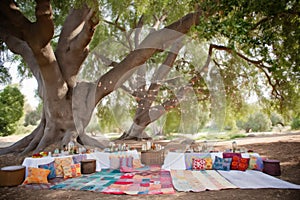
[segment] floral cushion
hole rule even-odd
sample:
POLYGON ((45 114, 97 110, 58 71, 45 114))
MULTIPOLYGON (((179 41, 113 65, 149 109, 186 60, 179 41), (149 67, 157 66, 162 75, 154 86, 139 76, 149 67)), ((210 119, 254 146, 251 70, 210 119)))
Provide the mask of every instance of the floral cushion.
POLYGON ((127 167, 132 168, 133 166, 133 157, 131 156, 127 157, 120 157, 120 167, 127 167))
POLYGON ((192 165, 192 169, 195 170, 205 170, 206 161, 203 159, 198 158, 197 160, 197 158, 193 158, 192 165))
POLYGON ((250 157, 248 169, 256 170, 261 171, 263 170, 263 159, 261 157, 257 156, 250 155, 250 157))
POLYGON ((40 168, 46 169, 50 170, 50 172, 47 178, 50 179, 55 178, 56 176, 56 169, 55 171, 54 161, 51 162, 47 164, 39 165, 37 166, 40 168))
POLYGON ((72 157, 65 157, 63 158, 55 158, 54 163, 54 164, 56 171, 56 177, 64 177, 63 166, 71 166, 69 165, 73 164, 73 160, 72 157))
POLYGON ((212 159, 210 158, 193 158, 193 162, 192 167, 193 170, 205 170, 212 169, 212 159))
POLYGON ((249 158, 241 158, 237 156, 233 156, 231 165, 231 169, 233 170, 237 170, 244 171, 248 168, 249 162, 249 158))
POLYGON ((141 168, 143 166, 140 159, 133 159, 133 168, 141 168))
POLYGON ((230 169, 232 158, 221 158, 217 156, 215 156, 215 160, 213 164, 213 169, 218 170, 222 170, 229 171, 230 169))
POLYGON ((116 156, 111 156, 110 159, 110 169, 119 169, 120 167, 120 158, 116 156))
POLYGON ((192 168, 193 163, 193 159, 207 158, 211 158, 211 155, 208 153, 185 153, 185 165, 187 170, 191 170, 192 168))
POLYGON ((66 166, 63 166, 64 178, 64 179, 77 177, 80 176, 81 176, 81 164, 79 163, 70 165, 66 166))
POLYGON ((33 183, 42 184, 48 184, 48 181, 47 176, 49 175, 50 171, 51 170, 40 168, 38 168, 28 167, 28 175, 24 181, 23 184, 29 184, 33 183))

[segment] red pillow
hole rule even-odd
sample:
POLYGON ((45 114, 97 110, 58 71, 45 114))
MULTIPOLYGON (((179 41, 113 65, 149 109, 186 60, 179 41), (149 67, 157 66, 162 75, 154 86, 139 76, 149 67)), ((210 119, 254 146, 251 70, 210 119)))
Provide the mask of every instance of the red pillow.
POLYGON ((237 170, 244 171, 248 168, 249 162, 250 159, 248 158, 241 158, 237 156, 233 156, 232 158, 231 169, 233 170, 237 170))
POLYGON ((207 160, 203 159, 198 158, 200 159, 193 158, 192 161, 192 169, 195 170, 205 170, 206 168, 206 161, 207 160))

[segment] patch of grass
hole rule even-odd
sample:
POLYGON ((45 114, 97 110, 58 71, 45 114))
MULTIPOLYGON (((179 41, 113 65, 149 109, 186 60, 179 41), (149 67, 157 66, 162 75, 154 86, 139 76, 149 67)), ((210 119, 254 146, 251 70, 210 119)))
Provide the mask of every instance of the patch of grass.
POLYGON ((237 133, 233 134, 229 134, 229 139, 243 138, 247 137, 246 136, 245 134, 240 133, 237 133))
POLYGON ((222 134, 204 135, 200 136, 195 139, 198 140, 230 140, 238 138, 243 138, 247 136, 243 133, 237 132, 229 132, 227 133, 222 134))

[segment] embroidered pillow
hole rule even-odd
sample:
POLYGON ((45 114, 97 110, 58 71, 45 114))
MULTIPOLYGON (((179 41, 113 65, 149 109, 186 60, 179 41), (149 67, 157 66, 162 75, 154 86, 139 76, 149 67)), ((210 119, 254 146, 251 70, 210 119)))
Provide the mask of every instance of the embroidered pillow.
POLYGON ((56 171, 54 165, 54 161, 51 162, 47 164, 39 165, 37 166, 40 168, 51 170, 50 171, 50 172, 47 178, 50 179, 55 178, 56 176, 56 171))
POLYGON ((195 170, 205 170, 206 166, 206 162, 205 159, 201 159, 193 158, 192 165, 192 169, 195 170))
POLYGON ((66 157, 62 158, 56 158, 55 157, 54 164, 56 171, 56 177, 64 177, 63 168, 63 166, 71 166, 69 165, 73 164, 73 160, 72 157, 66 157))
POLYGON ((140 159, 133 159, 133 168, 141 168, 143 166, 140 159))
POLYGON ((258 157, 250 155, 250 157, 248 169, 256 170, 261 171, 263 170, 263 159, 260 157, 258 157))
POLYGON ((208 153, 186 153, 184 154, 185 158, 185 165, 187 170, 191 170, 192 169, 193 159, 194 157, 194 159, 207 158, 211 158, 210 154, 208 153))
POLYGON ((204 158, 206 162, 206 170, 211 170, 213 167, 212 158, 204 158))
POLYGON ((81 176, 81 167, 80 163, 76 163, 78 164, 67 165, 69 166, 63 166, 64 179, 77 177, 80 176, 81 176))
POLYGON ((111 156, 110 159, 110 169, 119 169, 120 167, 120 158, 115 156, 111 156))
POLYGON ((218 170, 222 170, 229 171, 230 169, 232 158, 221 158, 217 156, 215 156, 215 160, 213 164, 213 169, 218 170))
POLYGON ((50 171, 51 170, 40 168, 38 168, 28 167, 28 175, 24 181, 23 184, 29 184, 33 183, 44 184, 48 184, 48 181, 47 176, 49 175, 50 171))
POLYGON ((127 167, 132 168, 133 166, 133 157, 131 156, 127 157, 120 157, 120 168, 123 167, 127 167))
POLYGON ((249 162, 249 158, 241 158, 237 156, 233 156, 231 165, 231 169, 233 170, 237 170, 244 171, 248 168, 249 162))

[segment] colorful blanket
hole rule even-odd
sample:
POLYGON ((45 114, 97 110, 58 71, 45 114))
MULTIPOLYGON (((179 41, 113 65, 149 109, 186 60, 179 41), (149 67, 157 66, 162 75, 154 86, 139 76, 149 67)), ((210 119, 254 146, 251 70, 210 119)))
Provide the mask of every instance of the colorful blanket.
POLYGON ((60 183, 64 181, 64 179, 59 177, 59 178, 50 179, 48 182, 50 183, 46 184, 24 184, 17 186, 20 187, 21 187, 29 189, 34 189, 38 190, 43 189, 49 189, 55 185, 60 183))
POLYGON ((235 170, 231 170, 229 171, 218 171, 220 174, 232 183, 236 185, 238 188, 245 189, 267 188, 290 189, 300 189, 300 185, 294 184, 266 174, 260 171, 252 170, 241 171, 235 170))
POLYGON ((217 190, 233 188, 237 188, 237 187, 228 181, 217 172, 218 171, 212 170, 195 171, 187 170, 171 170, 171 174, 174 187, 177 191, 181 191, 188 192, 190 191, 195 192, 199 192, 207 190, 217 190))
POLYGON ((67 180, 53 186, 49 188, 51 189, 55 189, 72 190, 84 190, 88 191, 101 192, 106 188, 117 180, 122 176, 122 173, 118 170, 103 170, 103 171, 88 175, 84 175, 80 177, 68 179, 67 180))
POLYGON ((127 173, 120 177, 121 178, 101 192, 111 194, 128 194, 132 195, 145 194, 171 194, 175 193, 174 189, 173 189, 171 176, 169 171, 159 170, 152 171, 148 170, 148 171, 129 173, 127 173))

